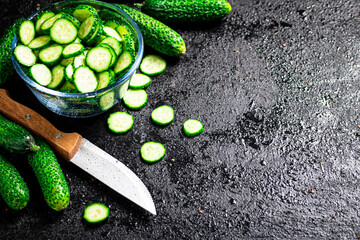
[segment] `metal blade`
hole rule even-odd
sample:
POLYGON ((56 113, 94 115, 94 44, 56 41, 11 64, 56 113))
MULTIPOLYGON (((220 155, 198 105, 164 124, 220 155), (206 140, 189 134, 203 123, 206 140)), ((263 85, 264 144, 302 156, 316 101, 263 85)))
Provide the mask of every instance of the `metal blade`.
POLYGON ((156 211, 154 203, 148 190, 141 180, 125 165, 84 138, 82 145, 77 153, 71 160, 71 162, 78 166, 102 182, 128 199, 156 216, 156 211))

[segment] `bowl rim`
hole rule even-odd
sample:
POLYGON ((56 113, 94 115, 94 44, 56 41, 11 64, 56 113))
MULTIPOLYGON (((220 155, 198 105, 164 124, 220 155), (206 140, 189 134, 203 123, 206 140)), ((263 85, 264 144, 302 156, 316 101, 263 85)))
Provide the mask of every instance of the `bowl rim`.
POLYGON ((59 5, 66 4, 96 4, 108 7, 120 12, 121 14, 125 16, 130 23, 134 28, 136 32, 138 40, 138 51, 134 62, 130 69, 119 79, 114 83, 104 88, 95 91, 84 93, 69 93, 51 89, 46 87, 39 84, 24 73, 21 66, 15 58, 13 54, 14 50, 17 45, 17 34, 15 34, 12 41, 11 50, 11 56, 12 62, 16 71, 25 82, 36 90, 42 93, 58 97, 78 98, 89 97, 94 97, 115 88, 120 85, 128 79, 132 73, 135 73, 140 64, 143 55, 144 49, 144 43, 142 34, 137 24, 126 12, 112 4, 106 2, 95 0, 64 0, 56 3, 52 3, 42 8, 30 15, 27 19, 32 20, 35 16, 44 11, 50 8, 53 8, 59 5))

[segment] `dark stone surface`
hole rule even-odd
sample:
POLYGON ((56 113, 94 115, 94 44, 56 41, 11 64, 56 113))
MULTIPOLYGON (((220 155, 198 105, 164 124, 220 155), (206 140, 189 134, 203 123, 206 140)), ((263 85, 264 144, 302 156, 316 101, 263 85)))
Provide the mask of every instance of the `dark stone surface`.
MULTIPOLYGON (((126 135, 114 135, 107 130, 106 121, 109 113, 125 109, 123 104, 119 104, 107 113, 94 118, 77 120, 60 117, 50 112, 35 99, 16 74, 6 86, 16 100, 38 111, 62 131, 69 132, 76 131, 130 167, 144 182, 152 194, 158 213, 155 217, 143 211, 76 167, 60 160, 71 191, 71 203, 64 212, 58 213, 48 208, 29 167, 18 159, 16 163, 28 183, 31 193, 31 201, 27 208, 18 212, 11 211, 0 200, 0 239, 150 239, 356 239, 360 231, 359 206, 360 190, 359 183, 360 85, 360 2, 356 0, 284 1, 275 0, 249 1, 229 0, 233 7, 231 15, 217 25, 191 28, 184 26, 174 27, 186 40, 188 52, 178 60, 167 58, 169 64, 165 73, 154 78, 148 89, 149 103, 140 111, 129 111, 135 118, 134 128, 126 135), (90 227, 82 221, 83 207, 93 202, 101 202, 111 207, 110 217, 104 225, 90 227), (139 158, 140 145, 149 140, 162 141, 167 149, 165 159, 153 165, 146 164, 139 158), (169 127, 159 128, 149 121, 150 111, 163 102, 175 107, 176 119, 169 127), (181 130, 182 123, 189 118, 197 118, 205 124, 205 133, 195 138, 186 138, 181 130)), ((0 32, 13 20, 36 10, 37 4, 45 5, 50 1, 17 1, 1 0, 0 32)), ((147 48, 146 53, 153 52, 147 48)))

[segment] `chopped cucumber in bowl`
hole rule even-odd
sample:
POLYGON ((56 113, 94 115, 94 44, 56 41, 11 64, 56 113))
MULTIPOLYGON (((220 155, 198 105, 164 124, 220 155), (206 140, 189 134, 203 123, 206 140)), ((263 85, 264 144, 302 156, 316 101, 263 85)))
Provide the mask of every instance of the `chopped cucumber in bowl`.
POLYGON ((136 71, 140 64, 144 48, 142 37, 139 29, 135 22, 125 13, 112 5, 104 2, 80 0, 70 0, 52 4, 30 16, 22 25, 23 30, 16 35, 11 47, 14 67, 19 74, 39 100, 43 104, 51 110, 61 115, 71 117, 88 117, 97 115, 109 109, 122 98, 124 94, 119 94, 121 88, 127 88, 131 77, 136 71), (115 25, 111 28, 105 25, 107 21, 104 17, 103 11, 111 14, 115 25), (124 33, 115 29, 124 25, 128 31, 125 38, 124 33), (59 99, 67 104, 58 105, 59 99), (39 70, 39 65, 42 69, 40 74, 35 73, 39 70), (44 72, 45 67, 49 70, 44 72))

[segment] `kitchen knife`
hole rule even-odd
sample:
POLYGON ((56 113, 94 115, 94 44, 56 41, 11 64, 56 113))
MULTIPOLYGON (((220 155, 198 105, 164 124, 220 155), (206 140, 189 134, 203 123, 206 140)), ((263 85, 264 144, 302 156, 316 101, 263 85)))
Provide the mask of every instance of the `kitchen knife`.
POLYGON ((26 128, 34 134, 46 140, 55 152, 64 159, 78 166, 105 184, 131 201, 153 214, 156 215, 156 210, 151 196, 148 190, 141 180, 127 167, 122 163, 84 138, 79 133, 65 133, 58 130, 48 121, 36 112, 25 106, 11 99, 6 89, 0 89, 0 113, 9 119, 26 128))

